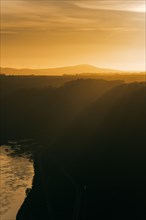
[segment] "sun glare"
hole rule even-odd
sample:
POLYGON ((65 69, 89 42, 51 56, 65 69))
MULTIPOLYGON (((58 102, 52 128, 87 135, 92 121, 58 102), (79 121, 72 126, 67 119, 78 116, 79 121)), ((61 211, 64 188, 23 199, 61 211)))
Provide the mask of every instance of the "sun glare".
POLYGON ((133 9, 137 12, 146 13, 146 4, 141 4, 143 5, 140 5, 133 9))

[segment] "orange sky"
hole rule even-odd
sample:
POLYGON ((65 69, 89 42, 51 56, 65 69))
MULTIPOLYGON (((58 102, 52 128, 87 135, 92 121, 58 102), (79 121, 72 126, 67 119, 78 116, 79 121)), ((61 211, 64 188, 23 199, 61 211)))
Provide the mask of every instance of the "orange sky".
POLYGON ((56 0, 43 0, 39 1, 31 0, 21 0, 17 1, 13 0, 1 0, 1 66, 24 68, 42 68, 63 66, 81 64, 92 64, 100 67, 127 70, 145 70, 145 24, 146 20, 145 7, 145 1, 137 0, 113 0, 115 1, 107 0, 98 1, 71 0, 66 1, 56 0))

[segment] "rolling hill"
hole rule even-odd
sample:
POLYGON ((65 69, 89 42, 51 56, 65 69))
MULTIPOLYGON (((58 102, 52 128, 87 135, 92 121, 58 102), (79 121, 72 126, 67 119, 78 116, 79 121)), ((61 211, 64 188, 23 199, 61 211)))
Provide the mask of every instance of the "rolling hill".
POLYGON ((54 68, 40 69, 25 69, 7 68, 0 68, 1 70, 1 74, 12 75, 71 75, 75 74, 92 73, 100 73, 104 74, 109 73, 115 73, 120 72, 119 70, 115 70, 109 69, 99 68, 91 65, 83 64, 82 65, 70 66, 54 68))

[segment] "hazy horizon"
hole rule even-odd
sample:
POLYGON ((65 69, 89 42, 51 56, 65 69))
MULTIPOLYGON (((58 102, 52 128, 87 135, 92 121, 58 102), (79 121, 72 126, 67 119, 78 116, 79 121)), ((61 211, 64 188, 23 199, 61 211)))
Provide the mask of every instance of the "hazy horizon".
POLYGON ((118 71, 123 72, 146 72, 146 67, 140 69, 136 69, 132 68, 134 69, 130 68, 132 69, 128 68, 130 69, 127 68, 127 69, 123 67, 124 68, 119 69, 121 68, 117 68, 106 66, 102 67, 104 66, 97 66, 93 64, 88 64, 89 63, 85 64, 80 64, 64 65, 60 66, 62 65, 50 66, 41 66, 39 67, 23 65, 21 66, 0 66, 0 68, 4 68, 17 69, 25 69, 36 70, 37 68, 37 70, 41 69, 39 70, 44 69, 56 69, 70 67, 74 67, 78 66, 87 65, 95 67, 101 69, 106 69, 118 71))
POLYGON ((145 75, 146 73, 146 71, 139 70, 122 70, 106 68, 99 67, 88 64, 79 64, 81 65, 68 66, 64 66, 52 68, 36 68, 38 69, 32 68, 22 68, 0 67, 0 74, 11 75, 17 76, 21 75, 25 75, 27 76, 31 75, 38 76, 62 76, 66 75, 73 76, 80 75, 84 75, 88 74, 92 76, 92 75, 107 76, 118 75, 120 74, 121 76, 128 75, 142 74, 145 75))

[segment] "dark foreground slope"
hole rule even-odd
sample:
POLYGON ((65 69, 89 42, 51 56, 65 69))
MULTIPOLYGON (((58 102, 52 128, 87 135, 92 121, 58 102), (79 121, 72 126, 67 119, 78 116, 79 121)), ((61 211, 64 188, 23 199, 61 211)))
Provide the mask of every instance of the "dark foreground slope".
POLYGON ((146 218, 146 190, 145 186, 146 182, 146 161, 145 163, 146 150, 145 146, 146 142, 145 128, 146 122, 146 85, 143 83, 135 83, 131 84, 122 84, 112 89, 101 96, 93 103, 85 109, 82 114, 78 115, 74 121, 59 139, 40 154, 35 161, 35 175, 32 189, 19 211, 17 216, 17 220, 21 220, 25 219, 29 220, 56 219, 68 220, 73 219, 87 219, 91 220, 100 219, 128 219, 137 219, 141 220, 146 218))

